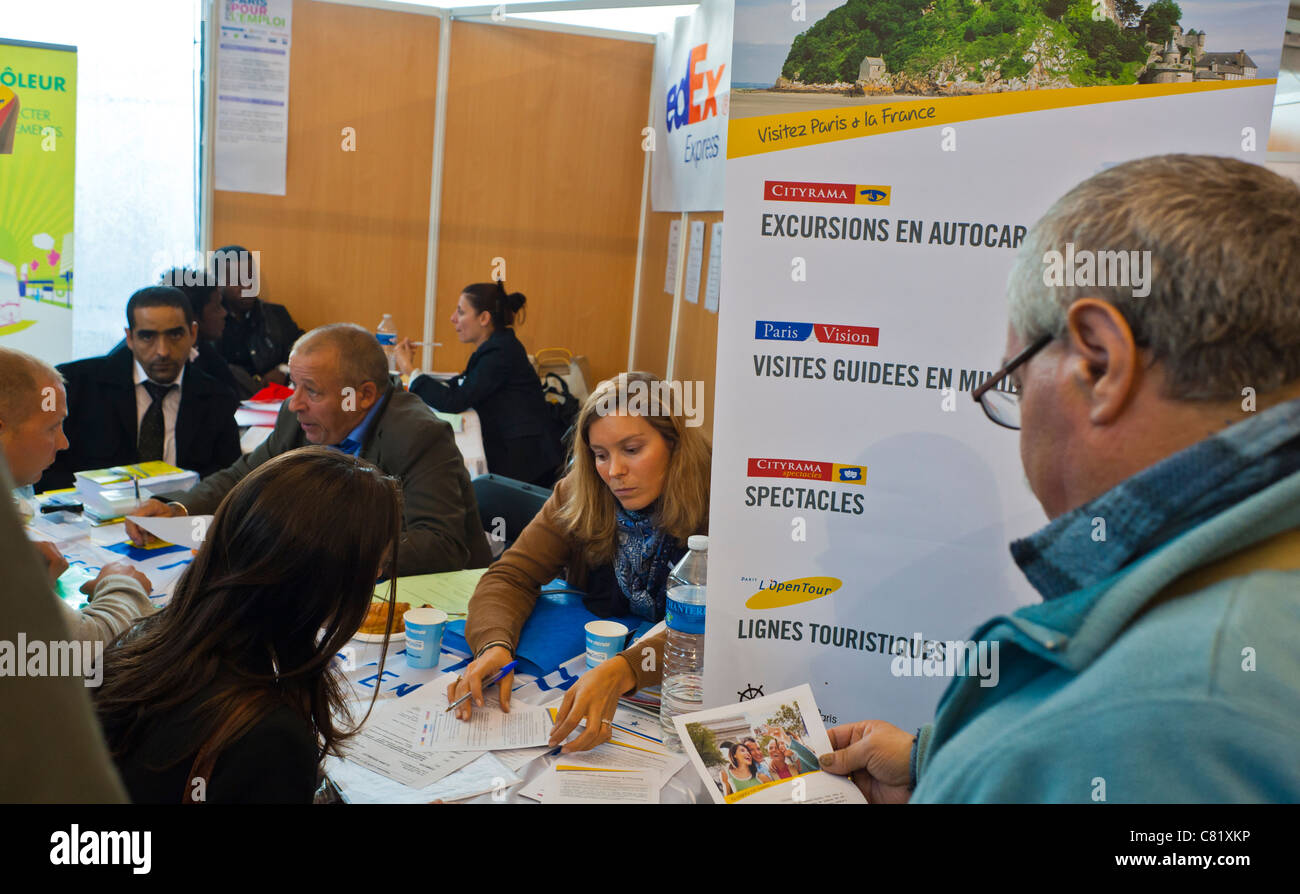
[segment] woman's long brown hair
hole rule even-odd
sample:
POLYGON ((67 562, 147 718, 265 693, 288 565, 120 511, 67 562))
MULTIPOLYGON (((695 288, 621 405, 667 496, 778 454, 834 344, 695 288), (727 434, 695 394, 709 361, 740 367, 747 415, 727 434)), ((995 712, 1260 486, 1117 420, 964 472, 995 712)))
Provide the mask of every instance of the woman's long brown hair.
POLYGON ((653 373, 633 371, 599 383, 584 403, 575 424, 568 498, 559 509, 558 518, 571 537, 586 545, 586 560, 593 565, 611 561, 617 545, 617 500, 597 471, 587 436, 592 425, 605 415, 629 413, 640 415, 667 441, 671 453, 663 490, 655 505, 654 524, 684 545, 690 535, 707 532, 712 448, 699 427, 689 426, 681 404, 653 373), (637 390, 653 398, 638 402, 637 390))
MULTIPOLYGON (((130 753, 152 720, 189 701, 216 683, 218 689, 199 706, 195 740, 184 744, 162 770, 198 752, 195 766, 211 767, 218 754, 278 707, 286 704, 314 726, 324 753, 335 753, 365 718, 343 731, 335 727, 335 717, 349 718, 340 676, 330 663, 359 627, 374 596, 378 574, 387 574, 390 627, 395 595, 395 572, 402 521, 399 483, 368 462, 326 447, 313 446, 287 452, 259 466, 236 485, 220 504, 201 549, 179 583, 171 603, 120 637, 105 654, 104 684, 95 693, 95 705, 114 757, 130 753)), ((385 635, 379 665, 381 674, 389 640, 385 635)))

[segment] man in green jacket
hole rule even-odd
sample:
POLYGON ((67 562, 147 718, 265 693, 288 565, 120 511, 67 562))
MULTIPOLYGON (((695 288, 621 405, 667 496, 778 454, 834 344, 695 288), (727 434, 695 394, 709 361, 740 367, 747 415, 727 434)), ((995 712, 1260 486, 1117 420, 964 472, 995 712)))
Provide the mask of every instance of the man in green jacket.
MULTIPOLYGON (((309 444, 326 445, 369 461, 401 482, 405 526, 398 553, 398 573, 408 575, 485 567, 492 560, 468 474, 449 425, 436 417, 421 399, 389 384, 387 358, 372 334, 353 324, 339 323, 313 329, 296 342, 288 360, 296 393, 282 404, 274 430, 263 444, 190 490, 146 501, 135 513, 142 515, 214 514, 223 497, 251 470, 278 454, 309 444)), ((142 545, 148 536, 128 521, 127 534, 142 545)))
POLYGON ((983 624, 973 639, 999 645, 1000 673, 993 687, 973 675, 954 677, 931 722, 913 734, 876 719, 835 727, 823 768, 853 777, 875 802, 1300 802, 1300 489, 1300 315, 1294 293, 1300 278, 1300 187, 1263 168, 1226 158, 1170 155, 1122 163, 1075 186, 1038 222, 1023 245, 1009 282, 1010 324, 1004 369, 975 393, 992 421, 1020 431, 1020 450, 1027 479, 1051 522, 1011 547, 1012 556, 1044 600, 983 624), (1112 274, 1107 286, 1052 285, 1051 264, 1088 257, 1112 274), (1016 393, 993 390, 1008 375, 1016 393))

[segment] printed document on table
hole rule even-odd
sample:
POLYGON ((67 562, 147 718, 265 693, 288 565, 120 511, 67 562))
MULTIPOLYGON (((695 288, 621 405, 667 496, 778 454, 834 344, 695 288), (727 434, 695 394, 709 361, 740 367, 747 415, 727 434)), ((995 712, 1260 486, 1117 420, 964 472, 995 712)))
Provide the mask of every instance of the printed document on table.
POLYGON ((452 751, 484 751, 527 748, 547 745, 551 725, 546 710, 532 706, 515 705, 509 714, 502 712, 496 700, 485 696, 485 707, 474 707, 470 720, 462 721, 452 712, 445 711, 446 703, 422 707, 417 718, 418 728, 412 744, 417 751, 441 752, 452 751))
POLYGON ((447 801, 460 800, 491 792, 501 791, 518 783, 521 779, 491 752, 476 753, 471 763, 428 786, 418 789, 394 781, 350 761, 331 756, 326 759, 325 769, 327 774, 346 802, 353 804, 420 804, 440 800, 447 801))
POLYGON ((472 751, 453 752, 449 751, 435 752, 420 751, 413 746, 428 703, 413 703, 400 699, 378 702, 358 735, 347 745, 345 755, 348 760, 388 778, 413 788, 425 788, 473 761, 480 753, 472 751))
POLYGON ((541 801, 545 804, 645 803, 658 804, 661 781, 655 771, 625 770, 596 770, 558 765, 547 774, 541 801))
POLYGON ((166 543, 198 549, 205 540, 207 531, 214 517, 209 515, 174 517, 128 516, 130 520, 154 537, 166 543))
POLYGON ((565 754, 559 757, 560 764, 595 769, 620 769, 653 771, 661 777, 661 784, 669 779, 688 763, 685 755, 627 742, 610 740, 588 751, 565 754))

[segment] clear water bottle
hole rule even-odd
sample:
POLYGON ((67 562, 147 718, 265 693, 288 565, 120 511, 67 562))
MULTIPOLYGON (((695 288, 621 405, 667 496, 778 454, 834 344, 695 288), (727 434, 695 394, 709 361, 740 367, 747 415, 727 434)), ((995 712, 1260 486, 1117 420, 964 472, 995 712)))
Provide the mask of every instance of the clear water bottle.
POLYGON ((382 346, 387 357, 390 371, 395 370, 394 352, 397 341, 397 331, 391 314, 385 313, 375 331, 376 338, 382 346))
POLYGON ((681 746, 672 718, 680 714, 701 710, 703 699, 703 666, 708 537, 703 535, 694 535, 688 538, 689 551, 670 572, 667 584, 667 639, 664 647, 660 718, 665 745, 680 752, 681 746))

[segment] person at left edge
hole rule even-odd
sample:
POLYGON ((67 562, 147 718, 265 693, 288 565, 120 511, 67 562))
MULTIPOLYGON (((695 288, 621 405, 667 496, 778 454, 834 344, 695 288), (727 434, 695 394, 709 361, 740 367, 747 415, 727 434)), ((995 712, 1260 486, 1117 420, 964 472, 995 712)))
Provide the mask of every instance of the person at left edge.
MULTIPOLYGON (((296 393, 282 404, 275 428, 263 444, 187 492, 168 494, 143 502, 134 514, 156 516, 212 513, 241 479, 273 457, 308 444, 326 445, 369 461, 401 482, 404 522, 397 572, 403 575, 441 572, 487 566, 492 558, 466 468, 449 425, 436 417, 420 399, 389 384, 387 358, 374 335, 354 324, 340 323, 316 328, 297 340, 288 358, 296 393)), ((127 533, 135 543, 143 545, 148 536, 128 520, 127 533)), ((348 506, 337 506, 335 511, 346 514, 348 506)))
POLYGON ((188 361, 199 330, 191 304, 182 292, 172 287, 156 286, 138 290, 128 301, 126 311, 128 326, 125 344, 105 356, 74 361, 57 367, 66 382, 68 413, 65 426, 69 447, 59 453, 36 487, 40 491, 73 486, 74 472, 158 460, 208 477, 240 456, 239 432, 233 417, 239 402, 232 391, 188 361))

